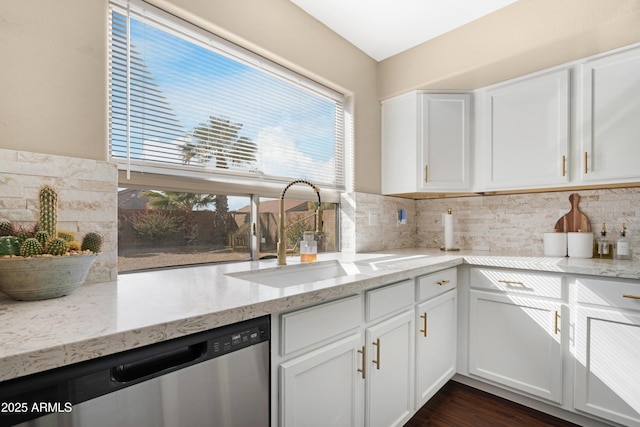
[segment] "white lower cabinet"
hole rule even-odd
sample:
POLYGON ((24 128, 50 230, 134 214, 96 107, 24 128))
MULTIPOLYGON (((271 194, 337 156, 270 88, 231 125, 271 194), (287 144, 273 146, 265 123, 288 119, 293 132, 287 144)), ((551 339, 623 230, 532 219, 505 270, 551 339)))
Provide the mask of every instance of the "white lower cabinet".
POLYGON ((457 305, 457 292, 455 289, 418 305, 416 309, 416 327, 417 331, 416 342, 416 407, 418 408, 425 404, 456 372, 457 305))
POLYGON ((574 406, 577 409, 626 426, 640 426, 640 282, 591 279, 579 279, 577 283, 578 289, 578 302, 576 327, 574 406))
POLYGON ((415 315, 416 365, 415 380, 415 407, 420 409, 456 372, 457 336, 457 269, 449 269, 417 278, 417 293, 420 303, 416 306, 415 315))
POLYGON ((456 295, 457 273, 455 267, 435 273, 382 286, 340 299, 272 316, 272 397, 272 424, 284 427, 312 426, 387 427, 404 425, 415 413, 455 372, 456 349, 456 295), (422 338, 416 351, 416 341, 418 334, 422 338), (416 295, 421 303, 416 307, 416 295), (418 325, 416 318, 423 319, 418 325), (424 338, 425 321, 427 330, 424 338))
POLYGON ((469 374, 557 403, 562 403, 563 363, 562 302, 522 295, 525 289, 529 295, 548 292, 549 283, 557 282, 559 288, 561 284, 561 278, 542 274, 537 276, 516 271, 483 269, 471 269, 471 288, 469 298, 469 374), (493 284, 513 286, 518 293, 495 292, 473 289, 473 287, 494 288, 493 284))
POLYGON ((362 378, 362 334, 358 333, 281 364, 280 375, 280 409, 283 426, 315 426, 319 427, 334 426, 363 426, 364 382, 362 378))
POLYGON ((414 410, 413 399, 414 325, 413 310, 408 310, 387 320, 381 322, 366 329, 366 358, 368 362, 368 369, 366 373, 366 425, 370 427, 383 427, 402 426, 413 414, 414 410))

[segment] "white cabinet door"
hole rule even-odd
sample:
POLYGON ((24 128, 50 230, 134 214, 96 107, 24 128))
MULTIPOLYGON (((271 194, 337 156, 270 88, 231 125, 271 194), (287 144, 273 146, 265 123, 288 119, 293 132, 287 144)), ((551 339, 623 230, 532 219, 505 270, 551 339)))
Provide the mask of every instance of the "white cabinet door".
POLYGON ((413 415, 413 392, 414 382, 413 378, 414 350, 414 310, 412 309, 366 329, 366 349, 368 364, 366 375, 366 425, 370 427, 384 427, 401 426, 413 415))
POLYGON ((416 177, 419 173, 420 161, 417 157, 417 149, 419 130, 418 103, 419 95, 416 91, 398 97, 383 101, 381 108, 382 114, 381 120, 382 124, 381 133, 381 186, 382 194, 389 194, 410 193, 416 191, 416 177))
POLYGON ((486 292, 470 290, 469 345, 469 372, 474 375, 560 404, 562 399, 562 379, 561 304, 545 300, 523 297, 516 295, 503 295, 486 292))
POLYGON ((421 167, 424 173, 418 176, 418 188, 422 191, 438 191, 442 190, 461 191, 468 191, 471 185, 470 174, 470 94, 422 94, 421 99, 421 144, 419 144, 419 156, 422 160, 421 167))
POLYGON ((545 187, 561 185, 568 183, 569 125, 570 112, 569 103, 569 70, 565 70, 535 77, 487 90, 485 103, 486 125, 485 138, 487 142, 486 149, 487 167, 486 188, 498 190, 545 187))
POLYGON ((471 94, 432 94, 421 92, 413 92, 382 102, 382 194, 408 194, 424 192, 451 191, 470 191, 470 108, 471 94))
POLYGON ((583 65, 582 140, 581 174, 584 181, 611 182, 640 181, 640 169, 638 162, 640 155, 640 49, 637 48, 590 61, 583 65))
POLYGON ((418 305, 416 311, 416 407, 418 408, 424 405, 456 372, 457 318, 457 291, 454 289, 418 305))
POLYGON ((358 333, 286 362, 280 365, 280 424, 285 427, 312 426, 322 427, 331 426, 362 426, 364 410, 364 380, 362 371, 364 360, 361 334, 358 333))
POLYGON ((574 401, 576 409, 628 426, 640 426, 640 314, 627 311, 587 308, 580 306, 578 310, 576 325, 575 374, 574 401))

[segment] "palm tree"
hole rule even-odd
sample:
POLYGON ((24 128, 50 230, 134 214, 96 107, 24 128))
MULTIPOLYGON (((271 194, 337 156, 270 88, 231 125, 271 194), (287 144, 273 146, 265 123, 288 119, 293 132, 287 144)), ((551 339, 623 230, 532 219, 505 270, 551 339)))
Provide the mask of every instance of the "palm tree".
MULTIPOLYGON (((217 169, 229 169, 233 166, 237 166, 245 164, 250 164, 256 160, 257 145, 249 138, 238 135, 244 125, 240 123, 234 123, 226 118, 210 115, 207 122, 200 123, 190 134, 191 141, 183 146, 183 163, 188 164, 195 159, 205 166, 212 164, 217 169)), ((232 219, 228 211, 228 201, 226 195, 215 195, 216 217, 215 227, 220 233, 220 238, 225 238, 229 231, 232 219)))
POLYGON ((195 209, 205 207, 215 202, 215 196, 207 194, 190 193, 166 191, 162 192, 149 191, 144 193, 144 195, 150 198, 149 205, 154 208, 170 210, 179 210, 189 212, 193 211, 195 209))
POLYGON ((200 123, 190 134, 192 141, 183 147, 183 155, 184 163, 188 164, 194 159, 199 160, 204 166, 215 160, 214 165, 216 169, 229 169, 233 165, 250 164, 256 160, 255 154, 257 150, 257 146, 250 138, 240 137, 239 133, 244 124, 239 123, 233 123, 228 119, 211 115, 207 122, 200 123))

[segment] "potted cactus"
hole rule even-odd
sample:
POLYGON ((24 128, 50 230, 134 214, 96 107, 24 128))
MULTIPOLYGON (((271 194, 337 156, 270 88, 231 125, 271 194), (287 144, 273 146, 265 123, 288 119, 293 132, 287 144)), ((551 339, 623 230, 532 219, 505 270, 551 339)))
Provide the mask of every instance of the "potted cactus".
POLYGON ((0 220, 0 291, 17 300, 36 300, 54 298, 69 294, 84 282, 90 267, 101 250, 103 239, 99 233, 93 232, 86 233, 81 242, 76 241, 74 233, 58 229, 57 211, 58 197, 56 191, 49 186, 43 186, 39 192, 40 211, 38 225, 32 229, 16 226, 11 221, 4 219, 0 220))

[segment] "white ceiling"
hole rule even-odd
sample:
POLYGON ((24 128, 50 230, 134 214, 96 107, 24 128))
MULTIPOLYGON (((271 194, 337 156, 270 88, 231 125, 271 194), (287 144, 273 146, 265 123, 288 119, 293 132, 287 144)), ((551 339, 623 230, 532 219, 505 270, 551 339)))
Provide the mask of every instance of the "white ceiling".
POLYGON ((461 26, 513 3, 518 0, 290 0, 295 4, 361 50, 376 60, 380 61, 461 26))

